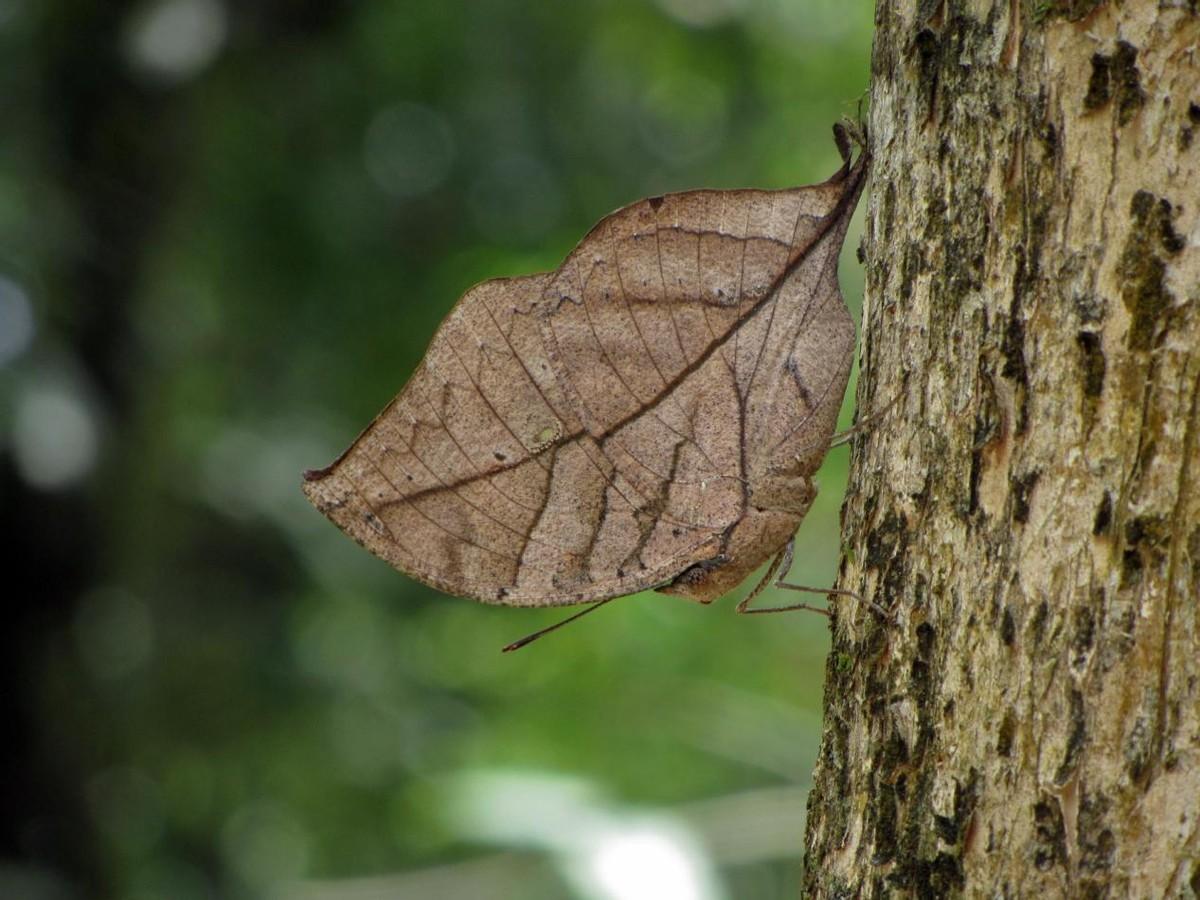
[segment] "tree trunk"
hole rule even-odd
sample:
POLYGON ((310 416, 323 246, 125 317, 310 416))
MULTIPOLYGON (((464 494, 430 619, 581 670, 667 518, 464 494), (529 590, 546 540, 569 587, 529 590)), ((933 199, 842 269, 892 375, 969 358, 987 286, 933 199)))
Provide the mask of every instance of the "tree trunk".
POLYGON ((865 415, 896 404, 855 443, 851 487, 843 512, 846 556, 840 583, 894 613, 890 623, 865 603, 840 602, 828 668, 824 734, 809 807, 805 896, 1200 897, 1200 239, 1200 21, 1194 0, 952 2, 879 0, 869 136, 875 159, 865 245, 867 292, 858 404, 865 415))

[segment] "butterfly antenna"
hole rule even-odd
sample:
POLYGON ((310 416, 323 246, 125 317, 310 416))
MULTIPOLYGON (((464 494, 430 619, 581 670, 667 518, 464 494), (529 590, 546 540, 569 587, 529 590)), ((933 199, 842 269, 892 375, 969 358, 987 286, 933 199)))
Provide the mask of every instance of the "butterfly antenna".
POLYGON ((614 599, 616 597, 609 597, 594 603, 582 610, 561 621, 526 636, 503 647, 502 652, 511 652, 526 646, 539 638, 564 626, 594 611, 614 599))

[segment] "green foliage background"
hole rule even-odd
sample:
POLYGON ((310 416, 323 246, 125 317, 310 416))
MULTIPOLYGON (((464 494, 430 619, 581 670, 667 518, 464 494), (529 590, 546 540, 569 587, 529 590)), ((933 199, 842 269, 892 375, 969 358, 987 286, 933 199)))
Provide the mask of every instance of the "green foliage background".
MULTIPOLYGON (((839 165, 829 126, 855 110, 867 79, 871 6, 827 0, 632 0, 321 3, 9 1, 0 4, 1 89, 7 112, 0 175, 0 330, 32 311, 32 330, 0 363, 0 502, 17 591, 6 643, 7 713, 23 734, 5 757, 10 792, 0 884, 35 897, 345 896, 367 876, 384 878, 379 896, 424 896, 400 876, 439 867, 448 884, 479 885, 473 896, 588 897, 544 841, 486 837, 471 822, 471 796, 501 823, 538 817, 536 785, 582 784, 614 820, 654 812, 686 824, 696 801, 745 796, 748 821, 772 822, 768 799, 805 783, 816 753, 828 626, 817 616, 735 618, 732 597, 709 608, 650 593, 623 600, 519 653, 501 656, 499 647, 563 614, 484 607, 436 594, 373 560, 305 504, 299 472, 329 462, 405 382, 438 322, 465 288, 484 278, 552 268, 602 214, 642 196, 695 187, 779 187, 825 179, 839 165), (201 63, 166 69, 145 55, 148 23, 170 5, 206 12, 223 30, 201 63), (470 773, 518 776, 532 793, 509 808, 471 787, 470 773), (58 481, 39 473, 38 454, 79 447, 90 427, 96 451, 58 481), (480 859, 495 867, 471 882, 480 859)), ((785 835, 763 835, 764 852, 729 853, 699 834, 726 897, 795 896, 802 839, 795 800, 785 835)), ((836 451, 819 476, 824 492, 801 530, 792 581, 822 586, 834 578, 846 453, 836 451)), ((850 234, 842 284, 856 316, 862 286, 850 234)), ((194 24, 177 32, 197 46, 206 35, 194 24)))

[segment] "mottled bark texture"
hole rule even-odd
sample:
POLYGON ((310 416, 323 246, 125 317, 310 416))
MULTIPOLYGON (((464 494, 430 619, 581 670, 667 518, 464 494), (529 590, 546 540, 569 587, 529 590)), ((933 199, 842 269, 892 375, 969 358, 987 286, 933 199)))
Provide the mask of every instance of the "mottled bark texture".
POLYGON ((1200 15, 1192 2, 881 2, 877 11, 870 124, 874 167, 864 249, 868 281, 858 405, 865 415, 898 398, 887 416, 856 441, 844 519, 846 559, 840 584, 895 612, 890 624, 865 604, 839 603, 828 670, 825 727, 809 812, 805 895, 824 897, 1194 897, 1200 895, 1200 275, 1200 15))

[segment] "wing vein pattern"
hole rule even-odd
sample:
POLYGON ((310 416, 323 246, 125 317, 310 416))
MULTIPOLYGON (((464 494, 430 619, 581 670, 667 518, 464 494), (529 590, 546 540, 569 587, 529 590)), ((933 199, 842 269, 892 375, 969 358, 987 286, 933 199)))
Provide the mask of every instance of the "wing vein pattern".
POLYGON ((833 429, 853 350, 854 330, 837 285, 837 256, 866 174, 865 156, 821 184, 784 190, 695 191, 641 200, 602 219, 554 272, 483 282, 466 293, 438 329, 423 361, 402 391, 331 466, 306 474, 305 491, 314 504, 348 534, 393 566, 445 592, 493 603, 535 606, 588 602, 668 584, 695 567, 722 565, 740 522, 775 508, 760 487, 776 478, 805 480, 815 471, 833 429))

